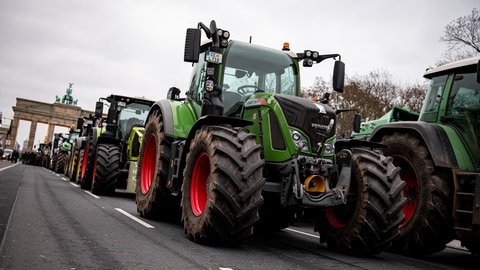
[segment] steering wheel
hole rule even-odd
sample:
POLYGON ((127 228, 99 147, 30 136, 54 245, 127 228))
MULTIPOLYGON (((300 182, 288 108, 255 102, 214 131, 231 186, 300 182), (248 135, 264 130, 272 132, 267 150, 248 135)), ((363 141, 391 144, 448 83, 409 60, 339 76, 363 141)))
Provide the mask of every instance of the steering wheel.
POLYGON ((247 93, 254 92, 257 88, 258 90, 258 86, 254 85, 244 85, 237 88, 238 93, 242 94, 243 95, 247 93), (250 88, 253 89, 252 91, 246 90, 250 88))

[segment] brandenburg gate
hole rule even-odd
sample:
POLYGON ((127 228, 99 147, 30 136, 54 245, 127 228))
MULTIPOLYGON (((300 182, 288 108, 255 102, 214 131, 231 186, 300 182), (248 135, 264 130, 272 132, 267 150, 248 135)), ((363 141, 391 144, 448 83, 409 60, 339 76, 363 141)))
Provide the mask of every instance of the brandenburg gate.
POLYGON ((74 101, 71 95, 72 91, 72 82, 66 90, 66 95, 60 100, 57 95, 56 102, 52 104, 21 98, 16 98, 16 105, 12 107, 14 115, 9 134, 6 139, 10 139, 10 145, 7 144, 5 148, 14 148, 15 144, 20 120, 30 121, 31 122, 28 140, 27 149, 22 149, 25 151, 32 151, 33 149, 36 131, 38 123, 48 124, 46 143, 54 141, 53 140, 55 126, 60 126, 70 128, 76 128, 78 118, 88 117, 89 115, 94 114, 94 112, 84 110, 76 105, 77 101, 74 101))

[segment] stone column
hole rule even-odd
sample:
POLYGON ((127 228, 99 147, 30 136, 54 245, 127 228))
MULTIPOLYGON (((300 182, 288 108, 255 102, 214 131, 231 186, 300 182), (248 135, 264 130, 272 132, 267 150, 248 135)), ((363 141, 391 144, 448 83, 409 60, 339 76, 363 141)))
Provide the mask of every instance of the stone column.
POLYGON ((54 131, 56 125, 52 124, 49 121, 48 126, 47 135, 48 137, 44 143, 48 143, 53 141, 54 131))
POLYGON ((19 125, 19 118, 14 116, 11 127, 10 128, 10 133, 7 137, 7 140, 9 140, 9 144, 7 144, 5 148, 7 148, 14 149, 14 148, 16 145, 16 141, 17 133, 19 125))
POLYGON ((34 143, 37 125, 37 121, 32 119, 29 133, 28 144, 27 151, 32 151, 34 143))

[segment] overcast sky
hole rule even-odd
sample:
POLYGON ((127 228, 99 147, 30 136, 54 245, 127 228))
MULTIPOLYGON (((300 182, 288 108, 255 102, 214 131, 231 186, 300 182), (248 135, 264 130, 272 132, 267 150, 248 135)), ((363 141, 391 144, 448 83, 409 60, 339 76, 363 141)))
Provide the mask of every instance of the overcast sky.
MULTIPOLYGON (((248 41, 251 35, 253 43, 280 49, 284 41, 289 41, 292 50, 298 52, 308 49, 316 50, 322 53, 340 53, 346 65, 346 76, 367 75, 370 71, 387 70, 396 82, 409 84, 423 81, 422 74, 427 67, 433 66, 446 50, 446 45, 439 40, 447 24, 460 17, 470 15, 472 8, 480 8, 479 0, 404 0, 400 1, 370 0, 327 1, 323 0, 288 1, 280 0, 205 1, 183 0, 166 1, 152 0, 41 0, 0 0, 0 112, 3 112, 4 122, 10 122, 17 97, 53 103, 56 96, 63 97, 69 82, 73 83, 73 95, 83 109, 94 110, 94 103, 101 96, 106 96, 113 93, 157 100, 164 98, 169 87, 177 86, 185 93, 190 75, 191 64, 183 62, 183 51, 186 28, 195 27, 200 21, 208 25, 213 18, 219 27, 230 31, 232 39, 248 41)), ((329 80, 331 76, 332 63, 325 63, 322 67, 310 69, 302 79, 302 86, 311 86, 316 76, 329 80)))

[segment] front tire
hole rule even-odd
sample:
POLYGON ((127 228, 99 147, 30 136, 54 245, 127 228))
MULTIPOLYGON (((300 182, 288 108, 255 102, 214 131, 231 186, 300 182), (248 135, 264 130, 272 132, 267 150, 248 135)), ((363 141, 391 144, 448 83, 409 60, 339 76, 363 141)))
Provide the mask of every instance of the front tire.
POLYGON ((328 248, 342 252, 363 255, 376 255, 391 246, 392 242, 399 234, 398 226, 405 217, 401 210, 406 201, 402 194, 402 190, 405 184, 401 179, 399 175, 400 168, 394 166, 391 159, 371 150, 362 148, 352 148, 352 178, 346 204, 328 208, 322 213, 316 227, 320 234, 320 241, 327 243, 328 248))
POLYGON ((170 158, 170 152, 171 146, 164 133, 164 129, 162 117, 160 111, 154 111, 145 124, 145 133, 143 137, 141 146, 137 172, 136 197, 137 210, 141 216, 151 219, 179 219, 180 215, 179 200, 171 195, 167 187, 167 180, 170 158))
POLYGON ((209 126, 198 129, 192 142, 186 160, 186 166, 184 172, 184 182, 182 188, 182 216, 185 232, 188 238, 196 242, 221 243, 235 243, 253 235, 253 225, 259 220, 259 209, 263 202, 262 189, 265 182, 262 171, 264 162, 260 156, 260 146, 256 144, 255 136, 242 128, 233 128, 218 126, 209 126))

